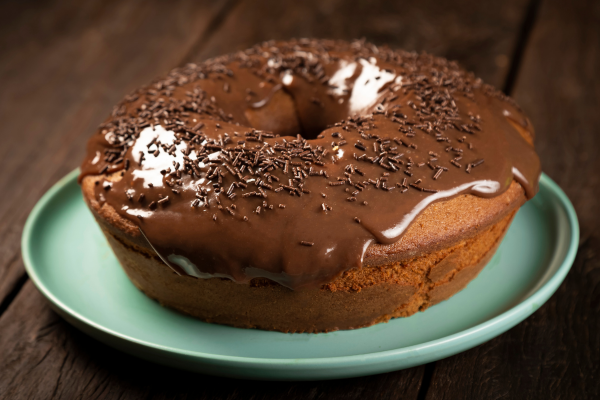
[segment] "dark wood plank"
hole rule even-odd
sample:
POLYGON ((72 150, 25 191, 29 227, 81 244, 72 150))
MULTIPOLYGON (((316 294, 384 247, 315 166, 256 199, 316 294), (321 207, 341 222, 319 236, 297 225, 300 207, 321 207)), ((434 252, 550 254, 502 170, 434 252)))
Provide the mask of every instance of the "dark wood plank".
POLYGON ((95 128, 109 113, 114 105, 125 93, 179 64, 202 36, 214 17, 228 2, 199 2, 183 0, 176 3, 133 1, 95 1, 83 2, 67 0, 59 2, 20 2, 0 3, 0 116, 1 147, 0 202, 0 304, 22 280, 24 271, 20 263, 20 238, 24 222, 30 210, 48 187, 80 163, 85 143, 95 128))
POLYGON ((598 171, 600 164, 598 153, 600 146, 600 82, 597 75, 600 70, 600 4, 592 0, 565 1, 551 0, 543 4, 526 50, 516 83, 514 95, 532 119, 537 131, 537 146, 545 172, 562 186, 576 207, 581 227, 581 243, 576 261, 566 280, 549 302, 523 323, 491 342, 459 355, 437 363, 427 399, 505 398, 510 399, 596 399, 600 398, 600 248, 600 215, 597 210, 600 191, 598 171))
POLYGON ((416 398, 423 369, 417 368, 369 377, 335 381, 290 383, 286 382, 274 382, 268 383, 210 377, 172 369, 149 363, 124 354, 97 342, 70 326, 49 309, 47 302, 29 281, 0 321, 0 349, 2 368, 0 376, 0 396, 12 399, 45 399, 49 398, 70 399, 106 399, 119 398, 132 399, 151 398, 156 399, 179 398, 240 400, 253 399, 380 399, 416 398))
POLYGON ((349 2, 330 0, 312 0, 290 3, 276 0, 242 1, 195 59, 203 58, 246 48, 256 43, 266 40, 296 37, 312 37, 344 39, 365 38, 377 44, 383 44, 408 50, 425 51, 456 60, 491 84, 502 87, 508 70, 510 58, 516 44, 520 26, 527 8, 528 0, 513 0, 501 2, 481 2, 464 0, 448 2, 429 0, 414 2, 406 1, 360 0, 349 2))

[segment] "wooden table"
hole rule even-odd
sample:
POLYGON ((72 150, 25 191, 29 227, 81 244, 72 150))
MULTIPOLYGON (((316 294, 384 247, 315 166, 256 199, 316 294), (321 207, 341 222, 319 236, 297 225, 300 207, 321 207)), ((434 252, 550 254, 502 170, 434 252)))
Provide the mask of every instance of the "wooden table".
POLYGON ((600 189, 600 2, 592 0, 507 0, 502 2, 366 1, 307 0, 291 2, 277 0, 83 1, 0 2, 0 305, 0 397, 10 399, 176 398, 227 399, 360 399, 383 398, 431 399, 551 399, 600 398, 600 213, 597 199, 600 189), (575 205, 581 224, 581 241, 575 265, 555 295, 530 318, 494 340, 458 355, 420 367, 369 377, 326 382, 270 383, 222 379, 174 370, 127 356, 82 334, 56 315, 25 274, 19 245, 24 221, 37 200, 55 181, 79 165, 87 139, 123 94, 182 63, 242 49, 265 39, 303 37, 366 38, 376 43, 428 52, 454 59, 515 98, 530 116, 538 132, 537 145, 544 171, 564 189, 575 205))

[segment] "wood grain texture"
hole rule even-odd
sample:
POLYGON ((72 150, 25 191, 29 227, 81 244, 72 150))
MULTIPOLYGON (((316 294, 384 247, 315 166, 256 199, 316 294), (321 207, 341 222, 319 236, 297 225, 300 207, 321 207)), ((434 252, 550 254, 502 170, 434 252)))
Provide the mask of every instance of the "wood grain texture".
POLYGON ((555 295, 531 317, 508 332, 486 344, 436 364, 427 399, 462 399, 485 398, 528 399, 600 399, 600 231, 600 215, 597 210, 600 193, 599 159, 600 141, 600 82, 597 77, 600 70, 600 4, 595 1, 565 1, 552 0, 543 3, 525 53, 516 84, 514 95, 533 121, 537 134, 537 145, 544 171, 564 189, 576 208, 581 226, 581 242, 577 258, 570 273, 555 295))
POLYGON ((59 2, 23 2, 0 3, 0 133, 1 137, 0 156, 2 171, 0 175, 0 289, 0 304, 25 273, 20 263, 20 238, 24 222, 33 205, 50 186, 80 163, 85 143, 96 127, 110 112, 114 104, 128 92, 180 63, 210 24, 212 16, 227 4, 223 1, 198 3, 192 0, 183 0, 171 5, 162 2, 78 1, 67 0, 59 2))
POLYGON ((50 398, 73 399, 165 399, 178 398, 239 400, 254 399, 394 399, 400 398, 415 399, 419 390, 423 367, 369 377, 333 381, 288 383, 284 382, 267 383, 211 377, 177 370, 153 364, 119 352, 90 338, 64 322, 59 316, 50 310, 47 302, 29 280, 0 321, 0 352, 2 359, 2 373, 0 377, 0 396, 9 399, 46 399, 50 398))
POLYGON ((247 48, 258 42, 274 39, 287 39, 293 37, 311 37, 345 39, 365 38, 377 44, 386 44, 391 47, 419 51, 425 51, 456 60, 491 84, 502 87, 509 67, 510 60, 527 6, 528 0, 512 0, 499 3, 493 2, 462 1, 444 2, 429 0, 416 2, 408 1, 358 0, 350 2, 339 0, 310 0, 291 3, 277 0, 241 1, 200 53, 196 55, 191 54, 189 59, 200 59, 247 48))
POLYGON ((231 380, 188 373, 152 364, 113 350, 77 331, 55 314, 29 280, 25 283, 19 245, 23 222, 34 203, 51 184, 79 164, 87 137, 125 93, 176 65, 248 47, 261 40, 309 36, 351 39, 361 36, 380 44, 427 51, 454 59, 500 88, 504 85, 528 6, 528 0, 515 0, 499 3, 464 1, 449 2, 323 1, 284 2, 271 0, 147 2, 139 1, 77 1, 0 2, 0 167, 0 305, 4 299, 5 312, 0 308, 0 398, 20 399, 169 398, 228 399, 422 399, 495 398, 599 398, 600 310, 599 214, 595 211, 599 192, 598 176, 597 171, 600 87, 595 75, 600 69, 599 6, 592 1, 543 3, 516 77, 515 95, 535 123, 544 170, 565 189, 577 208, 582 228, 582 247, 572 271, 555 296, 532 317, 505 334, 471 351, 422 367, 364 378, 324 382, 270 383, 231 380), (16 178, 24 184, 13 185, 16 178))

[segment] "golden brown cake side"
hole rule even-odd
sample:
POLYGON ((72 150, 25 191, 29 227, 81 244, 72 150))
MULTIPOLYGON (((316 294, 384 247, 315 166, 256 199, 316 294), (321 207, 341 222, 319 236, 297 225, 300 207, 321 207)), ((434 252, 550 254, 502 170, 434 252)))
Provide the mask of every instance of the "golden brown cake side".
POLYGON ((362 327, 385 321, 395 317, 406 317, 447 299, 465 287, 481 270, 493 255, 518 208, 526 200, 523 191, 516 181, 502 196, 489 199, 466 195, 431 206, 417 218, 400 241, 390 246, 375 244, 368 249, 363 268, 346 271, 334 280, 318 289, 294 291, 263 278, 253 279, 248 285, 221 278, 199 279, 188 276, 179 276, 163 263, 135 228, 106 205, 101 206, 89 195, 95 185, 95 177, 87 177, 83 183, 84 196, 123 268, 133 283, 146 294, 166 306, 207 321, 239 327, 292 332, 319 332, 362 327))
POLYGON ((406 317, 447 299, 465 287, 483 268, 495 251, 516 212, 513 211, 498 222, 474 237, 462 241, 451 247, 405 261, 348 271, 332 282, 319 289, 294 291, 261 278, 253 280, 250 284, 240 284, 224 278, 199 279, 187 276, 178 276, 165 265, 155 254, 103 229, 109 243, 131 281, 147 295, 166 306, 209 322, 230 325, 243 328, 255 328, 288 332, 322 332, 363 327, 388 320, 395 317, 406 317))

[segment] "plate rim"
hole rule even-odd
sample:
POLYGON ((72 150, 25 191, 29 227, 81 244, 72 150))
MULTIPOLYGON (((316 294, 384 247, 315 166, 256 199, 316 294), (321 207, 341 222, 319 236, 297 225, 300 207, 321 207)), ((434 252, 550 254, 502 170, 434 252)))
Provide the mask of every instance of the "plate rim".
POLYGON ((79 175, 79 167, 62 178, 43 195, 33 208, 26 221, 21 238, 22 257, 26 271, 36 287, 53 306, 70 317, 105 335, 111 336, 134 345, 181 356, 234 365, 238 367, 251 366, 279 367, 286 366, 302 367, 309 366, 328 366, 340 364, 369 363, 375 361, 384 362, 393 360, 403 356, 417 356, 426 357, 436 352, 443 353, 449 346, 461 347, 471 338, 481 337, 496 330, 498 326, 508 326, 507 330, 520 322, 520 316, 525 315, 525 317, 534 312, 553 295, 564 279, 574 262, 578 248, 580 232, 576 212, 572 204, 562 189, 543 172, 540 178, 539 186, 546 186, 556 196, 564 210, 571 230, 568 249, 560 266, 549 280, 519 303, 495 317, 457 333, 422 343, 395 349, 356 355, 309 358, 266 358, 225 355, 176 348, 158 344, 126 335, 103 326, 89 319, 58 299, 44 284, 38 275, 31 259, 31 244, 32 234, 43 212, 53 198, 79 175), (532 305, 537 305, 536 309, 532 311, 532 305))

